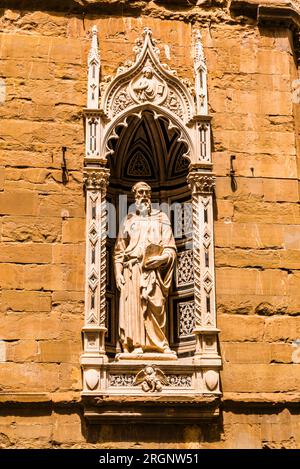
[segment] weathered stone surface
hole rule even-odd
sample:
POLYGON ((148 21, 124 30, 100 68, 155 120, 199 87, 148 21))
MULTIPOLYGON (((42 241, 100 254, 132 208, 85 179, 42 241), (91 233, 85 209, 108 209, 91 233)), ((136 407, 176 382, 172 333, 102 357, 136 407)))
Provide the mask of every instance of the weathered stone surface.
POLYGON ((217 287, 220 294, 238 294, 239 290, 244 294, 265 295, 273 295, 275 296, 279 291, 281 295, 286 295, 288 287, 288 274, 286 271, 271 269, 261 270, 253 268, 249 268, 241 270, 237 268, 218 267, 217 272, 217 287))
POLYGON ((22 191, 0 192, 0 215, 25 215, 29 216, 37 214, 38 202, 38 193, 31 191, 27 191, 22 191))
POLYGON ((10 311, 16 311, 20 312, 24 311, 45 312, 49 312, 51 309, 51 297, 49 293, 38 291, 11 290, 7 290, 2 292, 2 296, 1 309, 3 312, 10 311))
POLYGON ((225 362, 222 374, 222 381, 227 390, 227 391, 244 392, 296 392, 299 387, 299 379, 298 365, 296 364, 291 365, 279 364, 260 364, 256 363, 254 367, 252 364, 226 364, 225 362))
POLYGON ((279 341, 286 342, 290 342, 300 338, 300 316, 292 318, 288 317, 280 316, 282 317, 271 317, 266 320, 265 335, 265 340, 272 342, 279 341))
POLYGON ((58 365, 54 364, 22 363, 16 363, 8 362, 0 364, 1 390, 6 392, 17 391, 21 392, 28 391, 48 391, 53 392, 59 388, 58 372, 59 373, 58 365))
POLYGON ((58 444, 65 443, 66 439, 65 435, 68 434, 68 440, 71 442, 76 443, 84 441, 84 438, 82 434, 81 427, 81 421, 80 416, 75 414, 71 415, 57 414, 54 421, 53 428, 53 441, 58 444))
POLYGON ((58 336, 58 331, 60 327, 60 319, 59 314, 54 312, 49 315, 45 316, 45 313, 11 313, 1 317, 1 339, 6 340, 10 340, 31 339, 35 340, 44 339, 56 339, 58 336))
POLYGON ((235 316, 227 314, 221 314, 218 319, 218 326, 222 332, 220 334, 221 342, 241 342, 246 341, 250 342, 262 341, 264 336, 264 329, 265 319, 260 317, 254 316, 235 316))
POLYGON ((51 262, 51 256, 52 258, 51 246, 46 244, 40 244, 32 243, 28 244, 6 243, 8 244, 3 243, 1 247, 0 254, 0 262, 6 263, 27 264, 47 264, 51 262))
POLYGON ((300 269, 300 256, 298 251, 290 249, 289 251, 279 249, 275 250, 270 249, 267 251, 263 250, 257 251, 258 250, 223 248, 221 249, 217 249, 215 257, 216 261, 216 266, 244 267, 261 267, 265 269, 300 269))
POLYGON ((75 337, 73 341, 59 341, 55 340, 45 341, 39 341, 39 361, 47 363, 71 363, 78 363, 79 357, 81 350, 81 342, 79 336, 76 341, 75 337))
MULTIPOLYGON (((279 224, 247 223, 242 223, 230 222, 226 221, 215 222, 215 246, 218 247, 237 248, 268 249, 281 248, 285 246, 285 241, 295 246, 297 243, 297 225, 291 225, 283 226, 279 224)), ((300 236, 299 238, 299 249, 300 247, 300 236)))
POLYGON ((2 224, 2 241, 21 242, 27 241, 49 243, 61 240, 62 226, 62 222, 61 218, 52 217, 37 217, 15 216, 14 217, 4 216, 2 224))
POLYGON ((62 233, 62 242, 65 243, 77 243, 85 241, 85 219, 81 218, 77 219, 78 218, 70 218, 64 221, 63 220, 62 233))

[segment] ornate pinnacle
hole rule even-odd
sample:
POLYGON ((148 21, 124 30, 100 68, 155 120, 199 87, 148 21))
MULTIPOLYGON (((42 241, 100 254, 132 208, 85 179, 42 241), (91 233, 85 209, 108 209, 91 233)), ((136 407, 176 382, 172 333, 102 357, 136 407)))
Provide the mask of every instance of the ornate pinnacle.
POLYGON ((151 38, 152 36, 152 32, 151 28, 147 27, 144 27, 144 31, 143 35, 145 38, 148 34, 151 38))
POLYGON ((95 59, 99 62, 100 61, 98 47, 98 29, 96 25, 95 24, 92 28, 92 37, 91 46, 88 57, 88 62, 89 62, 94 59, 95 59))
POLYGON ((195 42, 194 63, 195 68, 198 68, 202 62, 203 65, 204 63, 205 65, 205 58, 202 43, 202 36, 200 30, 198 30, 198 29, 194 31, 195 42))

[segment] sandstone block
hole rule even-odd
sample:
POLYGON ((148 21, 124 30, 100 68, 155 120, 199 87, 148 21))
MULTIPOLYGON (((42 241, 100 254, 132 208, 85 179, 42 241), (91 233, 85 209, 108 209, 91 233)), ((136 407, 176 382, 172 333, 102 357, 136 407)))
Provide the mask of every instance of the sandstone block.
POLYGON ((54 418, 53 436, 53 440, 58 443, 74 443, 84 441, 84 438, 81 431, 81 421, 79 415, 75 414, 68 415, 64 414, 56 414, 54 418))
POLYGON ((22 340, 12 343, 8 343, 7 354, 7 361, 11 361, 16 363, 23 362, 32 361, 36 361, 38 352, 38 343, 34 340, 22 340))
POLYGON ((28 290, 38 290, 42 289, 46 291, 50 291, 64 289, 65 282, 64 278, 65 272, 65 266, 45 265, 26 265, 23 272, 24 278, 24 288, 28 290))
POLYGON ((242 293, 238 295, 227 293, 229 294, 221 294, 217 292, 217 304, 218 314, 240 314, 244 315, 251 314, 256 314, 260 316, 270 316, 278 314, 286 314, 297 315, 297 311, 299 310, 299 297, 292 297, 284 295, 279 296, 281 292, 279 290, 278 295, 258 295, 244 294, 242 293))
POLYGON ((294 224, 299 223, 300 217, 300 210, 298 204, 288 203, 283 203, 279 204, 268 202, 257 202, 253 205, 243 201, 239 201, 234 204, 234 221, 241 223, 245 222, 268 223, 294 224))
POLYGON ((36 392, 40 391, 47 392, 45 391, 54 392, 58 387, 58 365, 54 364, 22 363, 21 364, 17 363, 8 362, 0 364, 0 377, 2 385, 2 390, 8 392, 30 392, 28 391, 36 392))
POLYGON ((53 264, 75 264, 78 262, 84 263, 85 255, 85 244, 54 244, 52 247, 52 258, 53 264))
POLYGON ((226 267, 224 266, 239 267, 262 267, 266 269, 300 269, 300 256, 298 255, 298 251, 272 250, 259 250, 218 248, 215 253, 216 266, 226 267))
POLYGON ((9 192, 5 191, 0 193, 0 215, 35 215, 37 211, 38 203, 38 194, 30 191, 11 191, 9 192))
POLYGON ((224 363, 224 371, 221 373, 224 392, 297 392, 297 388, 299 385, 299 374, 297 370, 297 365, 272 364, 271 366, 268 364, 255 364, 255 367, 251 364, 229 364, 224 363))
POLYGON ((261 341, 263 340, 265 319, 260 317, 254 316, 242 316, 223 314, 218 316, 218 326, 221 330, 220 337, 221 342, 241 342, 246 341, 250 342, 261 341))
MULTIPOLYGON (((85 282, 85 265, 82 263, 77 264, 71 268, 66 268, 66 274, 64 284, 64 288, 67 290, 83 291, 84 290, 85 282)), ((54 288, 57 290, 60 288, 54 288)))
POLYGON ((249 201, 250 198, 255 198, 254 202, 259 200, 269 202, 298 202, 298 184, 296 180, 291 179, 285 180, 275 179, 247 178, 248 177, 239 178, 237 173, 236 177, 237 183, 237 189, 234 193, 232 191, 229 177, 218 177, 216 184, 216 194, 217 198, 225 198, 231 200, 244 200, 249 201))
POLYGON ((293 341, 300 338, 300 317, 286 317, 282 316, 280 317, 271 317, 266 319, 265 332, 265 340, 271 342, 281 341, 285 342, 289 341, 293 341))
POLYGON ((2 263, 0 266, 0 284, 3 289, 22 289, 24 285, 24 268, 22 265, 10 264, 6 264, 2 263))
POLYGON ((51 438, 53 429, 52 425, 44 425, 38 424, 38 420, 33 424, 26 424, 22 425, 18 424, 15 429, 15 437, 23 442, 25 440, 29 441, 31 445, 32 440, 38 440, 38 442, 43 441, 43 440, 48 442, 51 438))
POLYGON ((72 243, 85 242, 85 219, 81 218, 70 218, 68 219, 63 221, 62 230, 62 239, 63 243, 72 243))
POLYGON ((218 220, 223 219, 223 218, 230 219, 233 217, 234 209, 233 202, 228 200, 217 199, 217 206, 218 220))
POLYGON ((2 311, 20 311, 49 312, 51 309, 51 294, 39 291, 34 291, 4 290, 2 293, 2 311))
POLYGON ((270 269, 262 271, 250 268, 246 269, 220 267, 216 269, 217 288, 220 294, 241 294, 268 295, 275 295, 280 291, 281 295, 286 295, 287 291, 288 275, 287 273, 280 270, 270 269))
POLYGON ((79 356, 81 352, 81 341, 79 341, 79 333, 78 338, 76 342, 75 336, 73 341, 68 341, 56 340, 46 341, 48 340, 39 341, 39 361, 49 363, 53 362, 56 363, 66 362, 68 363, 72 362, 74 363, 79 361, 79 356))
POLYGON ((284 244, 286 248, 287 249, 296 250, 300 250, 300 240, 299 225, 287 225, 283 227, 283 232, 284 244))
POLYGON ((296 348, 293 347, 291 343, 287 344, 277 343, 271 343, 270 345, 271 361, 273 363, 291 363, 293 362, 292 355, 296 348))
POLYGON ((60 369, 59 373, 60 379, 60 390, 63 391, 81 391, 82 387, 82 382, 81 369, 77 361, 75 364, 63 363, 60 364, 60 369))
POLYGON ((45 217, 60 217, 64 218, 73 217, 84 218, 84 202, 83 197, 76 199, 72 196, 64 194, 49 194, 44 194, 39 196, 39 201, 38 216, 45 217))
POLYGON ((259 425, 252 424, 235 424, 230 427, 227 437, 227 441, 225 444, 225 448, 236 449, 261 449, 261 434, 259 425))
POLYGON ((54 241, 60 241, 61 239, 62 223, 61 218, 47 217, 49 218, 39 217, 35 217, 15 216, 13 217, 3 217, 2 240, 5 241, 19 241, 51 243, 54 241))
POLYGON ((248 364, 250 363, 255 364, 266 364, 270 363, 271 359, 271 348, 270 344, 262 343, 258 343, 248 342, 246 343, 227 343, 223 345, 223 357, 225 362, 239 364, 243 363, 248 364))
POLYGON ((22 243, 22 245, 13 243, 1 244, 0 257, 0 262, 7 263, 30 264, 46 264, 51 262, 52 253, 50 245, 42 244, 26 244, 22 243))
POLYGON ((215 145, 215 150, 213 154, 214 170, 217 176, 228 176, 230 154, 235 153, 236 157, 235 164, 235 170, 239 176, 250 177, 272 177, 277 179, 279 173, 282 178, 297 178, 297 170, 295 157, 294 153, 288 154, 286 152, 279 154, 280 153, 270 154, 267 151, 262 154, 258 153, 250 149, 240 152, 234 147, 225 142, 223 138, 222 138, 224 131, 221 129, 217 136, 214 131, 215 145), (250 168, 253 168, 253 174, 252 172, 250 168))
POLYGON ((36 313, 31 314, 11 313, 0 318, 1 329, 1 334, 0 338, 3 340, 13 340, 30 339, 34 340, 43 339, 55 339, 60 326, 60 322, 59 313, 54 312, 47 316, 44 312, 40 314, 36 313))

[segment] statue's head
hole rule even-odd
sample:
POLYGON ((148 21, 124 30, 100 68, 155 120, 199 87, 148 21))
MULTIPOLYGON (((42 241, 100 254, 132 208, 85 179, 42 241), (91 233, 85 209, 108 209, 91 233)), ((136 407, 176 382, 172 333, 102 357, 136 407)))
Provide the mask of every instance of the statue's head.
POLYGON ((147 183, 143 182, 138 182, 132 187, 132 191, 134 194, 135 198, 135 202, 136 208, 139 213, 144 214, 150 213, 151 209, 151 188, 147 183))
POLYGON ((149 79, 152 78, 153 74, 153 70, 151 66, 147 65, 142 69, 142 71, 143 75, 147 78, 149 79))

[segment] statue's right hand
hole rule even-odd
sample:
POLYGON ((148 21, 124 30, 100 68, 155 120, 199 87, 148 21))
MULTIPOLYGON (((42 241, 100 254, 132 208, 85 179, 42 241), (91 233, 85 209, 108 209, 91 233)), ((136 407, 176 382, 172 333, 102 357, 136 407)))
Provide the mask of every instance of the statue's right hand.
POLYGON ((123 274, 119 274, 118 278, 116 278, 116 282, 118 290, 122 290, 121 289, 124 285, 125 284, 125 280, 123 274))

